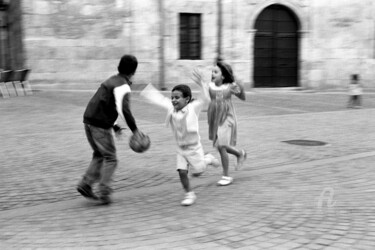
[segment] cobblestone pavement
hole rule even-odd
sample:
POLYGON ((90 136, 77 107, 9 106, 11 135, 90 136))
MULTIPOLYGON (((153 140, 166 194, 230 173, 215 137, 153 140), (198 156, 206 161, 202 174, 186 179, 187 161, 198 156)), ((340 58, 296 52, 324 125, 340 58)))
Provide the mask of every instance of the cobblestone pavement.
MULTIPOLYGON (((369 93, 364 95, 364 109, 345 109, 347 96, 342 93, 262 92, 248 93, 246 102, 235 101, 239 124, 238 147, 247 149, 248 159, 241 171, 230 171, 235 179, 233 185, 226 187, 217 187, 216 182, 221 176, 221 169, 209 168, 205 175, 191 180, 198 197, 196 205, 182 208, 179 204, 184 195, 175 168, 175 158, 173 138, 170 132, 164 125, 165 112, 145 102, 135 94, 132 101, 132 107, 139 127, 151 136, 152 146, 148 152, 141 154, 132 153, 127 146, 127 136, 117 142, 120 162, 114 181, 114 203, 109 206, 98 206, 76 194, 75 187, 89 163, 91 152, 83 131, 82 116, 85 106, 93 92, 87 91, 40 91, 31 96, 0 99, 0 169, 0 249, 375 249, 375 215, 374 210, 375 174, 372 168, 375 160, 375 95, 369 93), (300 146, 288 144, 283 141, 296 139, 315 140, 326 142, 326 146, 300 146)), ((205 150, 218 156, 208 140, 205 113, 201 114, 201 137, 205 150)), ((231 158, 232 166, 236 159, 231 158)))

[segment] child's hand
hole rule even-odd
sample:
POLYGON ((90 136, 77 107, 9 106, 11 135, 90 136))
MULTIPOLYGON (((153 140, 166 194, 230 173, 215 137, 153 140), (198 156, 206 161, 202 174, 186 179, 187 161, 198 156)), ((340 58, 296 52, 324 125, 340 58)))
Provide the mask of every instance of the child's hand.
POLYGON ((140 141, 142 141, 145 136, 146 138, 146 134, 141 131, 138 129, 137 130, 133 132, 133 137, 134 135, 135 140, 140 141))
POLYGON ((140 130, 136 129, 138 130, 133 131, 133 135, 137 138, 139 139, 140 138, 144 135, 143 134, 140 130))
POLYGON ((191 79, 197 84, 202 87, 203 83, 202 71, 200 69, 196 68, 195 68, 192 73, 192 75, 191 79))
POLYGON ((121 140, 122 138, 123 133, 122 132, 120 129, 118 132, 115 132, 115 137, 118 139, 116 140, 121 140))
POLYGON ((116 124, 113 126, 114 134, 115 132, 115 137, 119 140, 121 140, 123 134, 123 130, 125 130, 125 128, 120 127, 120 126, 116 124))
POLYGON ((244 86, 241 80, 236 79, 237 81, 232 84, 231 89, 231 93, 238 97, 240 99, 244 101, 246 100, 246 96, 244 86))
POLYGON ((237 95, 235 94, 239 94, 241 91, 241 89, 236 83, 232 83, 234 84, 231 84, 230 89, 231 93, 237 95))

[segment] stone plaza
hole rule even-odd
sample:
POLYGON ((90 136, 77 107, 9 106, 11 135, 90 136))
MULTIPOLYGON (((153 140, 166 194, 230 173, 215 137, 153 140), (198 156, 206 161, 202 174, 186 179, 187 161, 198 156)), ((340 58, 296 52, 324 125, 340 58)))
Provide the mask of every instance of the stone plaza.
MULTIPOLYGON (((0 100, 0 160, 0 249, 224 249, 375 249, 375 212, 374 208, 375 174, 372 168, 375 160, 375 109, 374 93, 364 93, 363 109, 346 109, 347 95, 342 92, 309 92, 280 90, 247 92, 247 102, 234 101, 239 123, 238 147, 247 149, 248 158, 241 170, 235 172, 233 166, 230 171, 235 180, 231 186, 219 187, 215 185, 221 176, 221 169, 208 168, 204 175, 191 181, 198 198, 196 204, 190 207, 180 207, 183 192, 175 167, 175 146, 170 130, 164 126, 165 111, 149 104, 135 92, 132 99, 132 107, 139 128, 151 136, 152 147, 142 155, 132 152, 127 145, 129 129, 122 140, 116 141, 120 163, 114 178, 114 203, 109 206, 100 206, 81 197, 75 190, 76 184, 89 164, 91 152, 83 131, 82 116, 86 104, 94 92, 87 90, 36 90, 32 96, 14 97, 0 100), (287 144, 291 140, 324 142, 322 146, 287 144)), ((205 151, 218 156, 207 136, 206 112, 202 112, 200 119, 201 138, 205 151)), ((231 158, 232 166, 236 159, 231 158)))

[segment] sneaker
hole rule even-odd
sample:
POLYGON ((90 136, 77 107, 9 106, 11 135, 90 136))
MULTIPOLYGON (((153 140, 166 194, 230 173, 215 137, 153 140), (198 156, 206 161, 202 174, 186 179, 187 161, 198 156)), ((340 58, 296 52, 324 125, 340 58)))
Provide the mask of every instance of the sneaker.
POLYGON ((99 200, 101 205, 107 205, 111 203, 112 203, 111 194, 113 189, 108 186, 101 184, 99 186, 99 200))
POLYGON ((80 183, 77 187, 77 191, 83 196, 87 198, 97 200, 98 198, 93 192, 91 186, 87 184, 84 184, 80 183))
POLYGON ((103 205, 108 205, 112 203, 112 200, 110 195, 101 195, 99 198, 100 204, 103 205))
POLYGON ((216 168, 218 168, 220 165, 220 161, 211 154, 209 153, 205 155, 205 158, 208 159, 209 163, 210 161, 209 165, 211 165, 216 168))
POLYGON ((193 192, 187 192, 185 195, 185 197, 183 201, 182 200, 181 205, 185 206, 189 206, 195 203, 196 197, 195 193, 193 192))
POLYGON ((229 185, 233 182, 233 178, 228 176, 222 176, 222 177, 217 183, 217 185, 221 186, 225 186, 229 185))
POLYGON ((241 153, 239 157, 237 157, 237 165, 235 166, 235 170, 239 170, 242 166, 247 157, 247 154, 245 150, 241 150, 240 153, 241 153))

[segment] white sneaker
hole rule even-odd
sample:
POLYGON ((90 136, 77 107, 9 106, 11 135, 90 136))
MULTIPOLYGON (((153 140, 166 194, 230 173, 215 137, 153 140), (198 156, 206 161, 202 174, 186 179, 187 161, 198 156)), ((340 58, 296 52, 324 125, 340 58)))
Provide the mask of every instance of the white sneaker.
POLYGON ((185 206, 189 206, 195 203, 196 197, 195 193, 193 192, 187 192, 185 195, 185 197, 183 201, 182 200, 181 205, 185 206))
POLYGON ((220 161, 211 154, 209 153, 205 155, 205 160, 209 163, 207 164, 214 166, 212 167, 218 168, 220 165, 220 161))
POLYGON ((229 185, 233 182, 233 178, 228 176, 222 176, 222 177, 217 183, 217 185, 221 186, 225 186, 229 185))
POLYGON ((235 170, 239 170, 243 165, 243 164, 247 157, 247 154, 245 150, 242 150, 240 151, 241 153, 239 157, 237 157, 237 165, 235 166, 235 170))

